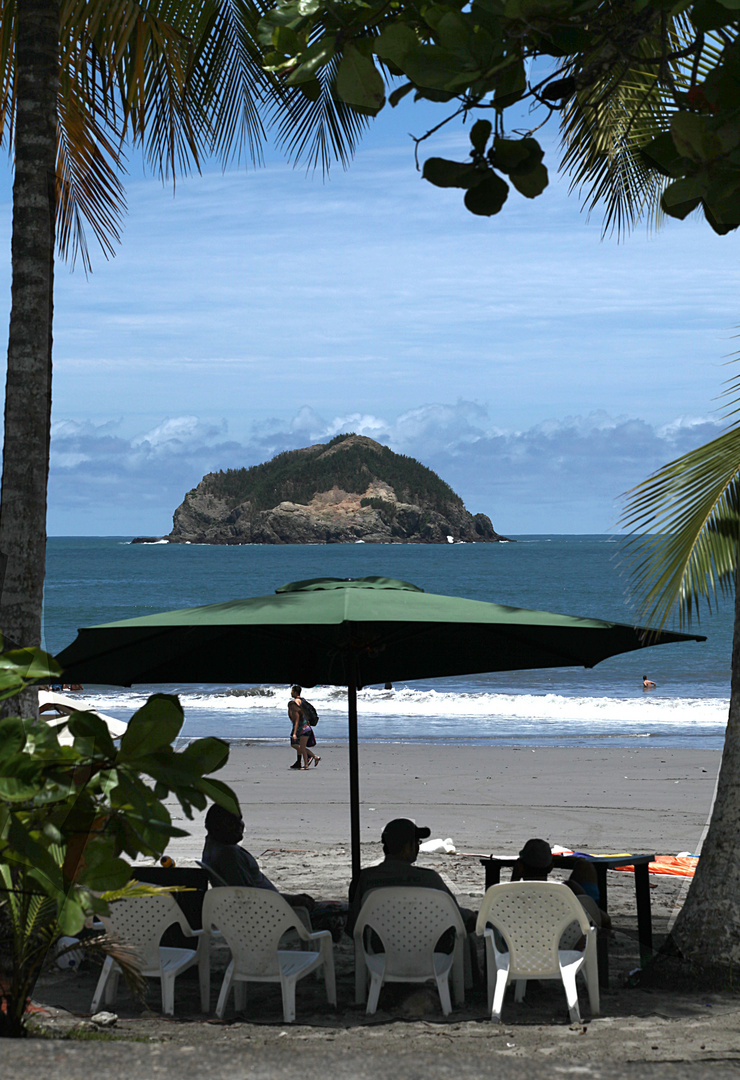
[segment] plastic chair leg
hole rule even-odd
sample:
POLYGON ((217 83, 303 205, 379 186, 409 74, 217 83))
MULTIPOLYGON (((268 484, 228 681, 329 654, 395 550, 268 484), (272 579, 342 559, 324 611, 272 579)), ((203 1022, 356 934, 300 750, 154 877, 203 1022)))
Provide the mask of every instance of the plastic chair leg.
POLYGON ((576 970, 575 965, 571 965, 561 969, 561 973, 563 984, 565 990, 569 1013, 571 1023, 580 1023, 581 1019, 576 982, 576 970))
POLYGON ((364 956, 364 951, 360 942, 355 941, 355 1004, 359 1005, 365 1002, 367 991, 368 974, 364 956))
POLYGON ((164 1015, 169 1016, 174 1016, 174 1000, 175 978, 174 974, 162 974, 161 981, 162 1010, 164 1015))
POLYGON ((591 1015, 595 1016, 600 1014, 600 998, 598 972, 598 957, 596 948, 589 949, 587 946, 585 963, 582 969, 587 985, 591 1015))
POLYGON ((466 982, 465 972, 467 959, 469 965, 469 956, 466 941, 460 941, 459 945, 456 943, 452 969, 452 987, 455 1002, 458 1006, 464 1004, 465 998, 465 991, 466 985, 471 985, 466 982))
POLYGON ((525 996, 527 985, 527 979, 518 979, 515 983, 515 1002, 519 1003, 523 1001, 525 996))
POLYGON ((452 1006, 450 994, 449 977, 449 972, 442 975, 437 976, 436 981, 442 1009, 444 1015, 446 1016, 450 1014, 452 1010, 452 1006))
POLYGON ((383 982, 383 976, 372 973, 368 996, 366 1012, 367 1015, 374 1015, 376 1011, 383 982))
POLYGON ((281 979, 281 985, 284 1021, 286 1023, 292 1023, 295 1019, 296 1009, 295 1005, 296 989, 296 982, 295 978, 283 976, 281 979))
POLYGON ((496 1021, 500 1021, 504 997, 508 979, 508 972, 504 969, 499 969, 496 973, 495 987, 491 1012, 491 1018, 496 1021))
POLYGON ((223 1019, 228 996, 233 983, 234 973, 234 961, 232 960, 225 973, 218 1000, 216 1010, 217 1019, 223 1019))
POLYGON ((107 957, 104 962, 93 997, 90 1009, 92 1015, 99 1011, 99 1005, 104 993, 107 989, 107 985, 113 964, 112 957, 107 957))
POLYGON ((238 1012, 242 1012, 246 1010, 247 988, 247 981, 236 979, 234 982, 234 996, 235 1010, 238 1012))
POLYGON ((334 964, 333 951, 330 943, 328 949, 325 950, 323 963, 322 967, 324 975, 324 981, 328 1004, 336 1006, 337 1002, 335 969, 334 964))

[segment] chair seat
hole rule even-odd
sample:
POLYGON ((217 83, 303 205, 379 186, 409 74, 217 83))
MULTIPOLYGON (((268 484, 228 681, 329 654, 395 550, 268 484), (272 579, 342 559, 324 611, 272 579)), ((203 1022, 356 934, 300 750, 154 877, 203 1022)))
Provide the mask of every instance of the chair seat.
MULTIPOLYGON (((451 969, 454 961, 454 953, 435 952, 432 959, 433 965, 433 971, 419 975, 405 975, 385 974, 385 981, 408 982, 423 982, 446 975, 451 969)), ((384 954, 366 954, 365 959, 366 966, 372 975, 380 976, 384 975, 386 963, 384 954)))

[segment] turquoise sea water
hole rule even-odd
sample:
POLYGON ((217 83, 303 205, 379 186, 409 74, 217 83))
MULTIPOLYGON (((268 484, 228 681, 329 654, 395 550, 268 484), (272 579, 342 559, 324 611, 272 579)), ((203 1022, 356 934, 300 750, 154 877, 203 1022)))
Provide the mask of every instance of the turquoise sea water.
MULTIPOLYGON (((621 544, 605 536, 525 536, 510 544, 269 546, 131 545, 128 537, 49 538, 44 619, 44 646, 54 654, 74 639, 78 627, 240 597, 268 594, 285 582, 320 576, 359 577, 373 574, 403 578, 429 591, 632 623, 629 580, 619 559, 621 544)), ((360 732, 364 740, 416 741, 422 732, 426 741, 512 745, 622 745, 721 746, 729 697, 732 613, 729 601, 717 614, 703 615, 697 630, 708 635, 708 642, 663 646, 609 659, 591 670, 577 668, 494 674, 396 685, 391 692, 372 687, 359 694, 360 732), (642 673, 657 681, 658 690, 647 694, 642 691, 642 673)), ((190 686, 165 688, 180 693, 186 713, 185 737, 212 734, 233 740, 285 739, 288 672, 285 686, 242 687, 190 686)), ((319 738, 337 740, 346 738, 346 696, 340 688, 317 687, 309 695, 321 714, 319 738)), ((126 720, 154 687, 126 689, 86 687, 86 697, 107 712, 126 720)))

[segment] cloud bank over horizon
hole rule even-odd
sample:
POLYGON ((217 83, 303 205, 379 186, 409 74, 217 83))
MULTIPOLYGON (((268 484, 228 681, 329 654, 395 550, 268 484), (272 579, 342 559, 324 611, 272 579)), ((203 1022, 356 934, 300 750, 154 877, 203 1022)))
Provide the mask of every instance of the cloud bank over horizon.
POLYGON ((254 423, 243 438, 230 438, 227 421, 206 421, 193 414, 168 417, 147 430, 130 434, 122 421, 59 419, 53 424, 49 506, 49 535, 161 535, 169 532, 172 512, 207 472, 256 465, 284 451, 328 440, 337 434, 350 431, 370 437, 418 460, 434 470, 459 493, 470 511, 488 513, 499 532, 516 535, 530 533, 596 533, 612 531, 620 517, 622 493, 671 460, 718 436, 725 425, 715 418, 683 416, 659 425, 642 418, 598 411, 544 421, 527 428, 506 430, 492 423, 485 405, 460 399, 454 403, 427 403, 393 416, 348 411, 328 417, 305 405, 288 420, 273 418, 254 423))

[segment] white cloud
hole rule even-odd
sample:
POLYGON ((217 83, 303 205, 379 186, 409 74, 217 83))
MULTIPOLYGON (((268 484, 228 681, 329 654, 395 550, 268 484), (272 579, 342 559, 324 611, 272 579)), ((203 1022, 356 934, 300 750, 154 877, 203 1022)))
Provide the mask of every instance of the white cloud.
POLYGON ((173 416, 134 436, 124 438, 118 425, 59 421, 54 424, 50 489, 50 533, 162 534, 169 530, 170 514, 207 471, 255 465, 283 451, 325 440, 345 430, 367 435, 427 464, 458 491, 471 511, 488 513, 503 533, 609 531, 619 516, 619 495, 668 461, 717 436, 722 429, 718 421, 684 416, 660 427, 638 417, 614 416, 602 411, 543 422, 525 430, 504 430, 490 422, 486 409, 479 403, 461 400, 455 403, 427 403, 392 417, 352 412, 327 419, 308 407, 301 407, 290 421, 268 420, 254 426, 248 439, 229 440, 225 423, 206 422, 193 415, 173 416))

